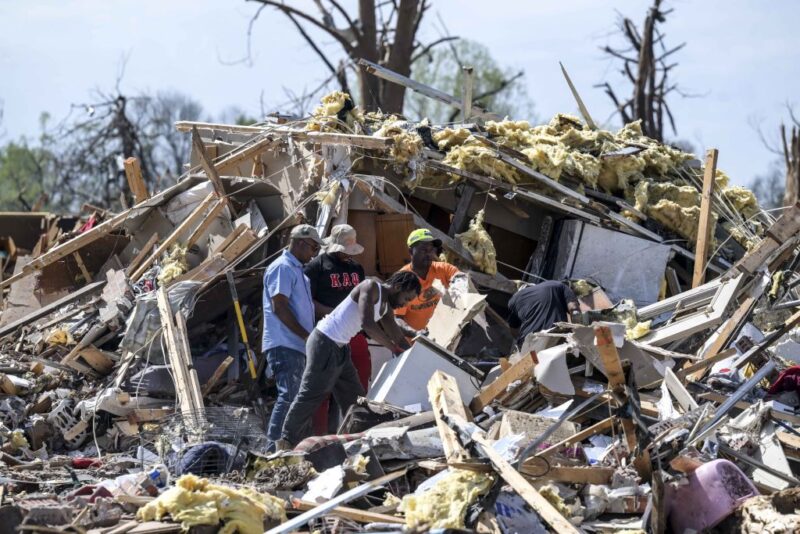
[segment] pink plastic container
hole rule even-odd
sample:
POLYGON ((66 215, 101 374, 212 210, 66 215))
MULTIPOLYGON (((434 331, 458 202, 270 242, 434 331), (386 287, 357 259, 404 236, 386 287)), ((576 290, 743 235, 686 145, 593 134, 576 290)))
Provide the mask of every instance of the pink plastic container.
POLYGON ((727 460, 719 459, 704 464, 688 475, 688 485, 667 485, 667 497, 670 525, 674 534, 683 534, 688 531, 698 532, 716 525, 732 513, 741 502, 750 497, 759 495, 755 486, 737 466, 727 460))

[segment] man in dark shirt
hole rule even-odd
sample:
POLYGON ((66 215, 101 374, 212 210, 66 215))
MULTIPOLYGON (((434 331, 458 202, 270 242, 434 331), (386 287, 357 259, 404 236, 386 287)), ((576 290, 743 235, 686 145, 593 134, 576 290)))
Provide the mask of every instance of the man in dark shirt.
MULTIPOLYGON (((364 268, 351 257, 362 253, 364 249, 357 241, 356 231, 351 225, 341 224, 333 227, 321 253, 305 266, 305 274, 309 278, 315 313, 316 321, 328 314, 349 295, 353 288, 365 279, 364 268)), ((363 388, 367 390, 372 369, 367 340, 363 333, 359 333, 350 342, 351 357, 363 388)), ((319 435, 335 429, 329 428, 328 419, 329 411, 327 401, 314 416, 314 432, 319 435)), ((330 417, 331 424, 335 421, 337 417, 330 417)))
POLYGON ((509 326, 518 330, 517 345, 521 347, 526 335, 550 328, 556 322, 569 320, 570 314, 574 311, 579 311, 579 305, 575 294, 567 284, 556 281, 546 281, 522 289, 513 295, 509 301, 508 306, 510 311, 509 326))

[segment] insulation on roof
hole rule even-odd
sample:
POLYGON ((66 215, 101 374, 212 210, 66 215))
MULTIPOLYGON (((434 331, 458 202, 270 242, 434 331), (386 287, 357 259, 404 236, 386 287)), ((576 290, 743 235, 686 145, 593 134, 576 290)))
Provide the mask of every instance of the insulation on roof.
POLYGON ((405 514, 406 526, 411 529, 422 528, 430 529, 443 528, 465 528, 465 515, 468 507, 475 502, 479 496, 487 492, 493 483, 493 478, 485 473, 457 469, 453 469, 430 488, 419 495, 413 494, 406 495, 403 499, 400 508, 405 514))

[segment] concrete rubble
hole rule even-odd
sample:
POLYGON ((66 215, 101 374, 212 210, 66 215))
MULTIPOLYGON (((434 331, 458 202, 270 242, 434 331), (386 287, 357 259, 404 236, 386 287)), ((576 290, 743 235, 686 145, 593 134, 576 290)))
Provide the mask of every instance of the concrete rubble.
MULTIPOLYGON (((761 210, 750 192, 732 185, 711 156, 705 161, 642 136, 634 123, 616 133, 590 129, 583 120, 561 114, 542 127, 496 117, 450 96, 448 103, 465 110, 460 124, 445 125, 361 111, 347 94, 334 93, 307 119, 272 116, 253 126, 180 122, 175 126, 193 140, 192 158, 178 183, 151 196, 130 163, 128 177, 137 204, 117 214, 89 205, 70 217, 39 213, 0 213, 3 306, 0 333, 0 532, 162 533, 173 532, 419 532, 433 530, 481 532, 799 532, 800 451, 800 313, 798 309, 800 205, 787 207, 777 218, 761 210), (406 236, 414 228, 428 228, 443 245, 442 255, 470 276, 468 293, 444 293, 425 335, 398 358, 370 343, 373 371, 369 392, 343 419, 336 434, 307 438, 292 450, 268 453, 266 427, 277 394, 273 381, 251 378, 265 370, 261 344, 263 270, 283 249, 293 225, 311 223, 325 237, 333 224, 352 224, 365 251, 356 258, 369 276, 386 277, 408 262, 406 236), (572 280, 582 312, 517 344, 507 322, 509 297, 541 279, 572 280), (242 310, 244 333, 239 327, 233 298, 242 310)), ((434 90, 363 61, 363 68, 435 98, 434 90)))

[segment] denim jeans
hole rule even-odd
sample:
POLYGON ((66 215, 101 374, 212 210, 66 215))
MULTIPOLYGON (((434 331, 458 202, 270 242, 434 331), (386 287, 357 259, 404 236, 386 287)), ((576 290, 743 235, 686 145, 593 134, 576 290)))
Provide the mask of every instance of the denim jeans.
POLYGON ((324 400, 331 394, 342 412, 346 413, 350 406, 355 403, 358 397, 366 394, 365 389, 360 383, 358 374, 351 360, 349 345, 340 346, 316 329, 314 329, 308 339, 306 347, 307 361, 298 392, 286 417, 281 437, 291 444, 296 445, 311 434, 312 426, 312 416, 324 400))
POLYGON ((305 365, 305 354, 285 347, 275 347, 265 351, 266 359, 270 374, 275 379, 278 393, 278 397, 272 411, 266 435, 272 444, 280 438, 282 427, 290 406, 298 393, 305 365))

